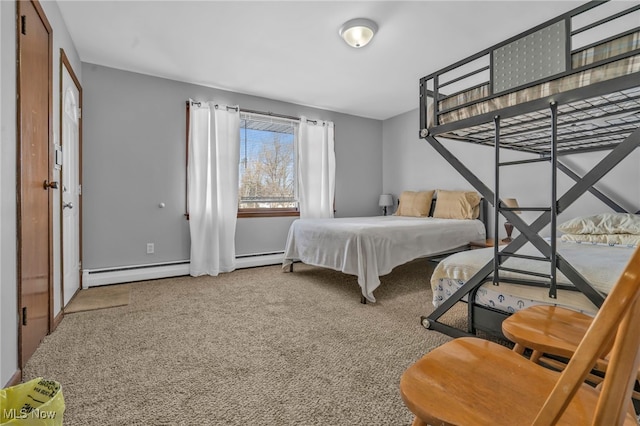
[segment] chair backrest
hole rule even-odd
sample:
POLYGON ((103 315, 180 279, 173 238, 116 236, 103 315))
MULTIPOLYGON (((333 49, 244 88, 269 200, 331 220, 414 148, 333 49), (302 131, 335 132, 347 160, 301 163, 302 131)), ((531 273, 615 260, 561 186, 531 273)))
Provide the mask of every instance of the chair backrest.
POLYGON ((554 425, 558 420, 598 359, 606 354, 611 344, 611 340, 615 338, 610 356, 610 360, 600 394, 593 425, 604 426, 621 425, 626 415, 631 399, 631 394, 640 362, 640 247, 638 247, 629 261, 624 271, 601 307, 587 332, 534 422, 534 426, 554 425))

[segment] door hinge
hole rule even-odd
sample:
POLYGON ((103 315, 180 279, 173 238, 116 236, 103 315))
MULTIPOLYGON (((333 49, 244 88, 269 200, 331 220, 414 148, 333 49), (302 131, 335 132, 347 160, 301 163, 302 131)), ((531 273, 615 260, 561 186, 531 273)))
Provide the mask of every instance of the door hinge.
POLYGON ((21 18, 21 33, 24 35, 26 35, 26 15, 22 15, 21 18))
POLYGON ((78 114, 78 119, 81 119, 82 117, 82 108, 80 107, 77 108, 78 114))
POLYGON ((82 186, 80 183, 77 188, 77 195, 82 195, 82 186))
POLYGON ((27 325, 27 307, 23 307, 22 310, 22 325, 25 326, 27 325))

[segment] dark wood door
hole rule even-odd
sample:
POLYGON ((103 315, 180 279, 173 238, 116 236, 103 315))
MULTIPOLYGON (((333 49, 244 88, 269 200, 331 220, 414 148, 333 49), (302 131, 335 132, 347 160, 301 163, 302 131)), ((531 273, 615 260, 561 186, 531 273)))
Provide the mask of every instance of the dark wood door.
POLYGON ((18 51, 19 83, 18 87, 19 139, 18 164, 19 192, 18 237, 20 341, 20 366, 23 367, 50 329, 51 305, 51 211, 51 188, 49 167, 51 118, 51 28, 39 3, 27 0, 19 0, 18 5, 18 51))

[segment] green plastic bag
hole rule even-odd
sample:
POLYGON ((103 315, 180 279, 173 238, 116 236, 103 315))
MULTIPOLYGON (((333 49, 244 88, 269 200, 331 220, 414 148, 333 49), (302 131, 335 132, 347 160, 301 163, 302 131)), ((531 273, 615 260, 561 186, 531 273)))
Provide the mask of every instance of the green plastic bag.
POLYGON ((27 382, 0 390, 0 426, 61 426, 63 422, 63 416, 65 405, 61 385, 55 381, 37 378, 27 382))

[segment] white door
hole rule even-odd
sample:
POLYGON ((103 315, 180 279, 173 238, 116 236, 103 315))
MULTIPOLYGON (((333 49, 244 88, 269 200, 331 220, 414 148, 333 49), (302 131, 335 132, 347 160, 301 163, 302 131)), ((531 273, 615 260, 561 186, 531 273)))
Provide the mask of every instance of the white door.
POLYGON ((62 156, 61 178, 62 182, 62 244, 63 306, 67 305, 70 300, 80 288, 80 270, 81 264, 80 241, 80 197, 81 193, 80 178, 80 160, 79 156, 80 148, 80 123, 81 117, 80 102, 80 91, 66 66, 63 66, 62 95, 62 132, 61 136, 62 156))

